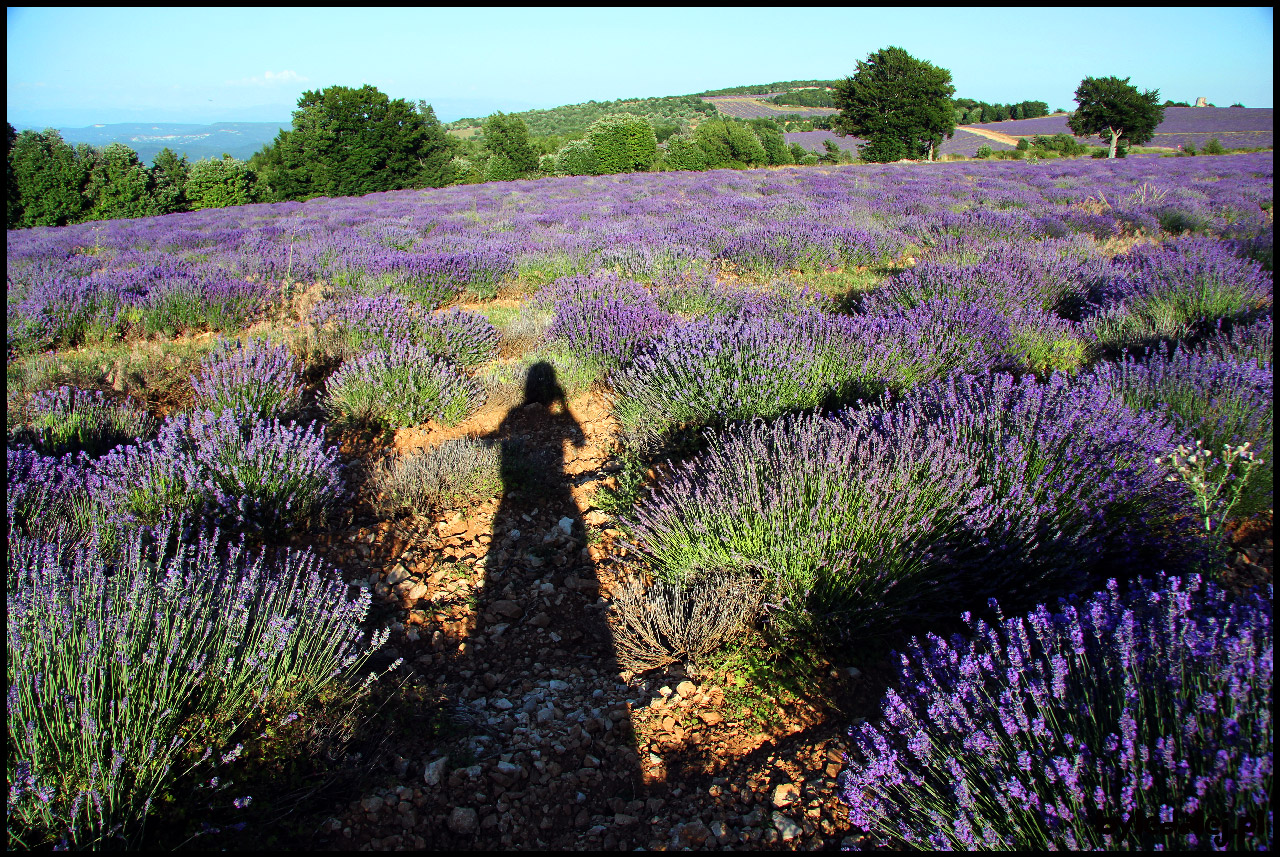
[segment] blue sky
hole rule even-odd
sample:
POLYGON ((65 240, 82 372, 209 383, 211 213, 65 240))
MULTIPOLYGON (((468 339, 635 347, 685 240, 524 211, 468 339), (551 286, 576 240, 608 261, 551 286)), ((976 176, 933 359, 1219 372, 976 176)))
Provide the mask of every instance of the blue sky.
POLYGON ((1271 8, 1219 9, 1142 8, 849 10, 818 7, 773 10, 544 8, 384 9, 7 9, 7 114, 12 124, 68 127, 117 122, 287 121, 303 90, 372 84, 390 96, 431 102, 441 119, 630 97, 686 94, 712 88, 795 79, 832 79, 846 76, 872 51, 893 44, 952 72, 958 95, 1005 103, 1037 98, 1067 109, 1082 77, 1116 75, 1177 101, 1203 96, 1222 107, 1237 101, 1251 107, 1273 107, 1273 24, 1271 8))

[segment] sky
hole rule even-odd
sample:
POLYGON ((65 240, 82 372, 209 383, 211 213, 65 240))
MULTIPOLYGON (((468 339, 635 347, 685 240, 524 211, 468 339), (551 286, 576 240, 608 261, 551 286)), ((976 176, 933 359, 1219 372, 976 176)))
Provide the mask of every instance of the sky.
POLYGON ((124 122, 288 121, 303 91, 370 83, 392 98, 428 101, 442 121, 597 100, 688 94, 709 89, 799 79, 838 79, 854 73, 857 61, 890 44, 951 71, 957 95, 991 102, 1046 101, 1051 108, 1074 108, 1073 92, 1084 77, 1127 76, 1138 89, 1157 89, 1163 98, 1191 102, 1200 95, 1219 106, 1273 107, 1273 17, 1271 8, 859 9, 808 8, 775 10, 650 8, 252 9, 235 8, 9 8, 7 12, 7 119, 15 125, 65 127, 124 122))

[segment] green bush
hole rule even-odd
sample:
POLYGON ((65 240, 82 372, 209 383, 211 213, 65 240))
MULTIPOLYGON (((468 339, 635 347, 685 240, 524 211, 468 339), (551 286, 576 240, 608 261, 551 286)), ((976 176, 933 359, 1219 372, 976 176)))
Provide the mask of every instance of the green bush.
POLYGON ((1203 145, 1203 153, 1207 155, 1219 155, 1224 154, 1226 150, 1222 145, 1218 138, 1212 137, 1203 145))
POLYGON ((562 147, 556 155, 556 172, 561 175, 599 175, 601 171, 599 160, 595 151, 587 140, 575 140, 562 147))
POLYGON ((989 145, 984 144, 977 149, 975 156, 979 158, 987 159, 992 157, 993 151, 989 145))
POLYGON ((902 140, 887 136, 878 136, 859 146, 859 157, 864 161, 880 163, 887 163, 897 161, 907 157, 907 147, 902 140))
POLYGON ((729 167, 736 168, 751 165, 763 165, 768 162, 767 155, 759 139, 749 126, 743 123, 726 119, 717 119, 704 122, 698 126, 694 133, 695 139, 706 155, 708 169, 729 167))
POLYGON ((657 155, 657 139, 652 127, 646 119, 628 114, 611 114, 592 123, 587 132, 586 141, 596 153, 599 174, 611 174, 651 170, 657 155))
POLYGON ((674 170, 695 171, 705 170, 707 166, 707 158, 706 154, 696 141, 692 134, 677 134, 668 139, 665 162, 668 169, 674 170))
POLYGON ((1031 145, 1026 138, 1020 138, 1016 146, 1016 150, 1025 152, 1030 149, 1031 145))

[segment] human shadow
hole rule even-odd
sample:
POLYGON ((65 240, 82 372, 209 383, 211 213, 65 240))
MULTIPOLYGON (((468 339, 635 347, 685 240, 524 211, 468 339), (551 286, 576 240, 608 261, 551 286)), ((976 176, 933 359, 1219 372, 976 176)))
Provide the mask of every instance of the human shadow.
MULTIPOLYGON (((540 779, 538 801, 524 810, 511 809, 513 827, 534 834, 520 844, 568 847, 601 817, 634 810, 641 779, 606 608, 599 598, 599 584, 586 544, 586 530, 566 468, 566 449, 587 447, 586 435, 572 413, 552 365, 541 361, 529 368, 522 399, 483 440, 499 445, 503 494, 494 517, 482 584, 475 596, 475 623, 468 636, 468 666, 482 682, 474 690, 502 703, 489 716, 487 755, 501 755, 528 769, 529 782, 540 779)), ((644 843, 629 836, 618 836, 609 844, 619 847, 644 843)))

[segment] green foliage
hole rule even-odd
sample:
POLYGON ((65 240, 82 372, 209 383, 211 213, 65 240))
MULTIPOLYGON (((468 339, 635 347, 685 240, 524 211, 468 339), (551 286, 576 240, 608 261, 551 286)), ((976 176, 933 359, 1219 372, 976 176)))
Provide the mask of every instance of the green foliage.
POLYGON ((798 164, 802 162, 805 157, 809 154, 799 143, 793 143, 788 146, 792 158, 792 162, 798 164))
POLYGON ((774 121, 767 118, 749 119, 749 123, 764 149, 768 165, 780 165, 793 163, 794 159, 787 148, 783 134, 774 121))
POLYGON ((6 227, 10 229, 17 227, 21 218, 22 208, 11 155, 17 136, 16 130, 10 123, 6 123, 7 128, 5 140, 6 184, 6 227))
POLYGON ((422 101, 416 106, 402 99, 390 99, 370 84, 356 89, 336 85, 320 91, 307 91, 300 96, 291 131, 281 131, 274 143, 253 157, 252 166, 263 174, 275 200, 311 198, 317 196, 351 196, 398 189, 445 186, 452 180, 451 161, 454 147, 429 105, 422 101))
POLYGON ((9 157, 21 212, 17 225, 21 227, 42 226, 60 226, 79 221, 86 207, 83 191, 86 181, 85 165, 55 129, 48 129, 44 132, 24 131, 13 142, 9 157))
POLYGON ((1182 101, 1183 102, 1167 100, 1161 105, 1165 107, 1188 107, 1192 106, 1189 103, 1182 101))
POLYGON ((594 151, 597 159, 599 173, 604 174, 644 171, 652 168, 657 155, 657 142, 654 130, 647 119, 629 114, 612 114, 597 120, 587 130, 586 141, 594 151))
MULTIPOLYGON (((695 96, 678 96, 598 102, 592 101, 581 104, 509 114, 524 121, 532 138, 559 137, 554 148, 559 148, 571 140, 583 138, 592 123, 610 114, 625 113, 648 119, 657 133, 660 126, 676 126, 674 133, 689 129, 703 118, 716 116, 716 107, 695 96)), ((449 123, 449 129, 462 129, 481 126, 480 119, 468 118, 449 123)))
POLYGON ((984 159, 992 157, 993 152, 992 148, 988 145, 984 144, 977 149, 975 157, 984 159))
POLYGON ((957 115, 957 124, 971 124, 1002 121, 1013 119, 1028 119, 1049 115, 1047 102, 1037 101, 1025 101, 1009 105, 997 103, 993 104, 967 98, 958 98, 953 101, 957 115))
POLYGON ((1051 136, 1040 135, 1033 137, 1031 143, 1037 154, 1043 156, 1043 152, 1056 152, 1066 156, 1082 155, 1089 152, 1090 147, 1077 141, 1070 135, 1063 133, 1059 133, 1051 136))
POLYGON ((767 164, 767 155, 759 139, 749 126, 744 123, 728 119, 718 119, 705 121, 694 132, 695 140, 706 155, 708 169, 751 166, 767 164))
POLYGON ((158 214, 165 214, 188 210, 188 203, 185 188, 190 172, 190 167, 185 156, 179 157, 173 151, 166 147, 157 154, 151 169, 153 192, 158 214))
POLYGON ((731 95, 761 95, 784 90, 792 90, 811 87, 832 88, 837 82, 832 80, 797 80, 764 84, 739 86, 701 92, 693 97, 707 97, 731 95))
POLYGON ((1208 155, 1220 155, 1225 153, 1225 149, 1217 138, 1213 137, 1206 141, 1203 147, 1203 154, 1208 155))
POLYGON ((835 86, 835 101, 841 112, 836 119, 836 127, 844 133, 870 140, 859 152, 863 160, 888 161, 891 153, 902 152, 901 157, 920 158, 936 149, 944 137, 954 134, 955 120, 952 104, 953 88, 950 71, 916 59, 899 47, 888 47, 873 53, 858 63, 856 73, 835 86))
POLYGON ((525 177, 505 154, 494 154, 486 162, 484 172, 484 182, 501 181, 510 181, 525 177))
POLYGON ((873 137, 866 143, 859 146, 859 156, 862 160, 877 163, 887 163, 903 159, 908 157, 908 148, 901 138, 888 134, 882 134, 873 137))
POLYGON ((707 155, 698 144, 693 134, 677 134, 668 139, 665 160, 666 167, 672 170, 695 171, 705 170, 707 166, 707 155))
POLYGON ((1030 149, 1031 145, 1026 138, 1020 138, 1016 146, 1016 150, 1025 152, 1030 149))
POLYGON ((155 199, 152 175, 142 163, 134 151, 121 143, 111 143, 97 154, 88 173, 85 194, 90 201, 90 208, 85 217, 89 220, 144 217, 161 213, 155 199))
POLYGON ((600 165, 594 148, 585 140, 577 140, 567 144, 556 154, 556 172, 561 175, 600 175, 600 165))
POLYGON ((486 167, 486 180, 507 180, 524 177, 538 169, 538 158, 529 141, 527 126, 521 119, 498 112, 486 119, 483 128, 485 148, 491 153, 490 164, 497 158, 504 163, 495 169, 504 176, 498 179, 488 178, 490 168, 486 167))
POLYGON ((1110 149, 1108 157, 1114 157, 1122 137, 1128 145, 1141 145, 1151 140, 1164 115, 1164 107, 1160 105, 1158 89, 1141 92, 1129 84, 1129 78, 1122 79, 1112 76, 1104 78, 1085 78, 1074 93, 1078 108, 1068 121, 1068 126, 1076 136, 1083 137, 1106 134, 1110 136, 1110 149))
POLYGON ((256 176, 244 162, 225 154, 221 160, 210 159, 196 162, 190 169, 185 191, 192 210, 224 207, 251 203, 257 200, 256 176))

